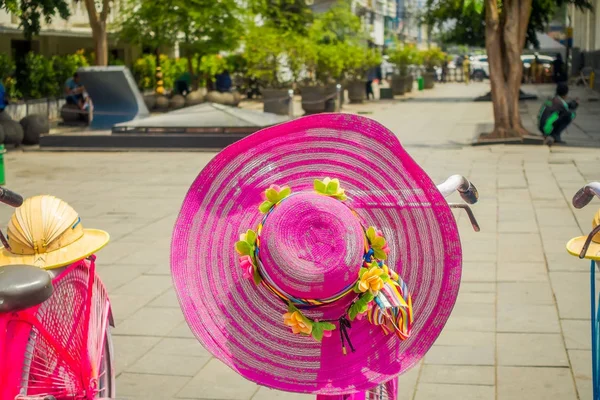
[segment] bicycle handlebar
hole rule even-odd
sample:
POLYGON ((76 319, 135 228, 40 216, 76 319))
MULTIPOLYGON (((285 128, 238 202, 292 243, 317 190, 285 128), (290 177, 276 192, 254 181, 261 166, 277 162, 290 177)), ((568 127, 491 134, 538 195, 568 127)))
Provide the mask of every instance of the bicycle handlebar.
POLYGON ((444 197, 447 197, 456 191, 458 191, 461 197, 466 203, 471 204, 475 204, 478 200, 478 192, 476 188, 468 179, 463 176, 459 175, 451 175, 446 181, 439 185, 437 187, 444 197))
POLYGON ((0 202, 2 202, 8 205, 16 208, 21 206, 23 202, 23 197, 16 193, 11 191, 8 189, 1 187, 0 188, 0 202))
POLYGON ((596 196, 600 199, 600 182, 591 182, 579 190, 574 196, 572 200, 572 203, 575 208, 580 209, 584 207, 589 204, 592 199, 596 196))

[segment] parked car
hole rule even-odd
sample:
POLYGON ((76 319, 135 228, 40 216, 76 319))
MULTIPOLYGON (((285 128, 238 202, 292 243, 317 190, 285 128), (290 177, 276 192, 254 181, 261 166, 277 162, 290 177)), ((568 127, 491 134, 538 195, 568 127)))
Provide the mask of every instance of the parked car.
MULTIPOLYGON (((477 56, 471 57, 471 75, 473 80, 478 80, 480 81, 486 78, 489 78, 489 66, 488 59, 487 55, 477 56)), ((542 62, 546 71, 550 71, 554 59, 551 57, 543 55, 538 55, 538 59, 542 62)), ((536 55, 529 54, 527 55, 521 55, 521 59, 523 63, 524 70, 528 71, 536 55)))

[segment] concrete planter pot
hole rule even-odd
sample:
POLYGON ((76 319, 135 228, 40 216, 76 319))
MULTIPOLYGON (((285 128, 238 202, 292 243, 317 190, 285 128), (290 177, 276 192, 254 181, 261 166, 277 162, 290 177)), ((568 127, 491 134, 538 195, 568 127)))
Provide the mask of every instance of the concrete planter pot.
POLYGON ((169 100, 166 96, 162 95, 159 95, 155 96, 155 110, 159 112, 164 112, 168 111, 169 107, 169 100))
POLYGON ((185 97, 181 95, 177 94, 170 99, 169 103, 169 107, 172 109, 180 109, 184 107, 185 105, 185 97))
POLYGON ((288 89, 262 89, 263 111, 267 113, 271 113, 279 115, 290 115, 291 100, 288 89))
POLYGON ((340 101, 337 95, 336 85, 305 87, 301 88, 302 102, 302 107, 306 114, 311 114, 327 112, 335 112, 340 101))
POLYGON ((407 76, 395 75, 393 75, 392 78, 392 85, 391 83, 393 94, 396 95, 404 95, 406 91, 406 81, 409 80, 407 76))
POLYGON ((412 75, 407 75, 405 78, 405 93, 409 93, 412 92, 414 83, 414 79, 412 75))
POLYGON ((350 103, 363 103, 366 98, 366 81, 358 80, 354 81, 349 81, 346 87, 348 91, 348 96, 350 103))
POLYGON ((435 84, 435 73, 433 72, 426 72, 423 74, 424 84, 424 89, 433 89, 435 84))

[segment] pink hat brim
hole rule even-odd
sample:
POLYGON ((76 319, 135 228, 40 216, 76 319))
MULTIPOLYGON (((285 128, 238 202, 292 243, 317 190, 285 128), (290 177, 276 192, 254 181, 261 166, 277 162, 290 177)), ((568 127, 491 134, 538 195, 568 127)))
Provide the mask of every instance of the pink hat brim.
POLYGON ((246 378, 259 384, 284 391, 320 394, 347 394, 367 390, 400 374, 413 366, 425 355, 440 333, 450 315, 458 293, 461 273, 461 247, 455 220, 446 202, 428 176, 407 154, 394 134, 373 120, 358 116, 343 114, 324 114, 302 118, 260 131, 224 149, 201 171, 189 190, 174 229, 171 253, 171 266, 175 289, 188 324, 202 345, 219 359, 246 378), (243 278, 234 248, 240 233, 256 228, 261 218, 257 208, 261 201, 261 193, 272 184, 289 185, 294 191, 311 190, 314 178, 338 178, 349 197, 348 204, 369 224, 382 230, 390 248, 388 265, 399 273, 410 289, 413 301, 414 323, 411 337, 403 342, 393 334, 387 335, 364 319, 353 322, 349 334, 356 351, 343 356, 339 329, 319 343, 308 337, 294 334, 282 322, 287 305, 263 287, 243 278))

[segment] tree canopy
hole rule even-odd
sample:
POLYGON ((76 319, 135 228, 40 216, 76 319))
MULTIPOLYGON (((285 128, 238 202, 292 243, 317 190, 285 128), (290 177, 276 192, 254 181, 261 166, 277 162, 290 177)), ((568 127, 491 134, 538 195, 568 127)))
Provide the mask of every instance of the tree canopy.
POLYGON ((19 16, 20 26, 23 30, 24 36, 29 40, 34 35, 39 34, 41 26, 41 18, 47 23, 51 23, 53 19, 58 16, 63 19, 68 19, 70 15, 69 5, 66 0, 0 0, 0 9, 4 9, 9 13, 19 16))
POLYGON ((284 31, 292 31, 300 33, 306 33, 310 24, 313 20, 313 15, 312 11, 305 0, 249 0, 249 8, 251 12, 261 17, 264 22, 284 31))
POLYGON ((172 0, 154 0, 152 1, 130 1, 123 6, 118 24, 119 34, 120 38, 130 43, 154 49, 162 46, 171 45, 175 43, 177 39, 178 29, 177 19, 173 11, 174 7, 172 0))
MULTIPOLYGON (((446 44, 461 44, 480 47, 485 47, 485 19, 481 17, 485 14, 485 2, 476 0, 427 0, 426 9, 422 17, 426 24, 437 27, 439 31, 439 40, 446 44)), ((591 5, 588 0, 532 0, 531 13, 527 29, 526 43, 538 48, 539 44, 535 32, 543 32, 553 17, 557 9, 567 3, 572 3, 583 9, 591 9, 591 5)))
POLYGON ((239 42, 242 32, 238 6, 235 0, 223 0, 216 2, 212 0, 153 0, 140 2, 136 1, 129 2, 122 11, 119 26, 120 37, 128 42, 155 49, 164 46, 170 46, 179 40, 185 52, 201 55, 213 54, 220 51, 233 49, 239 42))

